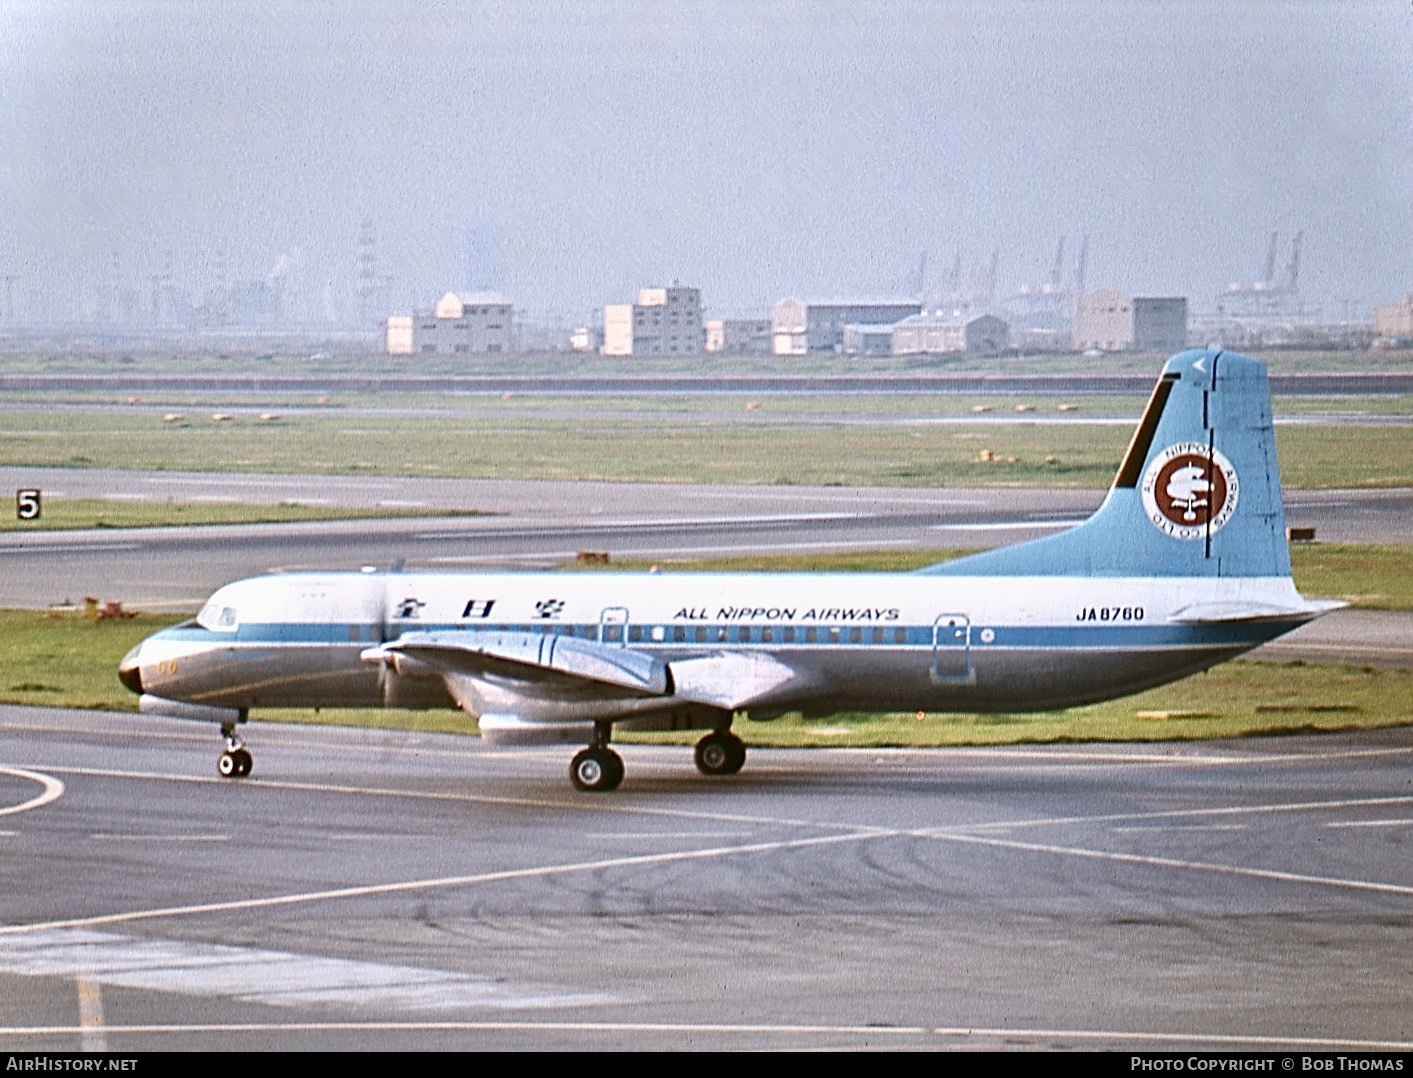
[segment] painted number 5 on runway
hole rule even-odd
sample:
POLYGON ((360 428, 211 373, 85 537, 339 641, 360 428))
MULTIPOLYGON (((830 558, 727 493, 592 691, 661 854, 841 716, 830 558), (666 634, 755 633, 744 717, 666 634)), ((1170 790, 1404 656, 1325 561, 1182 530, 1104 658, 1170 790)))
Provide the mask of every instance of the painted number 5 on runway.
POLYGON ((42 508, 42 492, 38 489, 19 489, 16 493, 16 511, 17 519, 24 521, 40 519, 42 508))

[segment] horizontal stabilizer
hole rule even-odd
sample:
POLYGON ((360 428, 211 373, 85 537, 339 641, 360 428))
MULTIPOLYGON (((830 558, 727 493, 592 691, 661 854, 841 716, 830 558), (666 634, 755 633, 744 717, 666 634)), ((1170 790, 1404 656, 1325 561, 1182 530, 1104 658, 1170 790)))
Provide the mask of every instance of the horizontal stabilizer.
POLYGON ((1347 606, 1344 602, 1332 601, 1310 600, 1297 607, 1237 601, 1222 601, 1194 604, 1178 610, 1168 618, 1169 622, 1179 624, 1238 623, 1240 622, 1310 620, 1332 610, 1347 606))
POLYGON ((528 680, 588 682, 648 695, 663 695, 669 691, 667 668, 660 660, 637 651, 577 638, 525 633, 464 630, 460 631, 405 633, 397 640, 361 653, 364 661, 383 662, 397 655, 407 655, 445 673, 478 676, 491 673, 528 680))

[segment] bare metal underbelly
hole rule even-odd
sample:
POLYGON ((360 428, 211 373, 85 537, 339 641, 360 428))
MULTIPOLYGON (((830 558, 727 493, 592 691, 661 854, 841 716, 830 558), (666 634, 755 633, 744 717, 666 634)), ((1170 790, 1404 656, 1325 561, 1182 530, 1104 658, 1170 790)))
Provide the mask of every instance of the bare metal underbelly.
MULTIPOLYGON (((800 670, 811 688, 802 694, 770 700, 769 714, 799 709, 815 715, 841 711, 1030 711, 1075 706, 1115 698, 1185 677, 1243 653, 1247 646, 1211 645, 1131 649, 1058 648, 994 648, 979 650, 939 667, 928 648, 803 649, 775 653, 800 670)), ((229 647, 187 660, 187 672, 204 686, 199 702, 232 707, 456 707, 440 677, 402 677, 359 660, 359 647, 265 644, 229 647)), ((700 653, 664 654, 669 661, 700 653)))

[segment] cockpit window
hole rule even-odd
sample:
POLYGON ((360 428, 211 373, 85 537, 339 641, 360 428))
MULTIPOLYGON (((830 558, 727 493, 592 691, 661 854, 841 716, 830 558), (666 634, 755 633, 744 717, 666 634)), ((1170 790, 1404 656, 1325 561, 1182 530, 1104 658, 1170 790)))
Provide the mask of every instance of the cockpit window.
POLYGON ((238 627, 238 618, 236 608, 213 601, 207 603, 198 616, 196 620, 200 626, 210 631, 227 632, 234 632, 238 627))

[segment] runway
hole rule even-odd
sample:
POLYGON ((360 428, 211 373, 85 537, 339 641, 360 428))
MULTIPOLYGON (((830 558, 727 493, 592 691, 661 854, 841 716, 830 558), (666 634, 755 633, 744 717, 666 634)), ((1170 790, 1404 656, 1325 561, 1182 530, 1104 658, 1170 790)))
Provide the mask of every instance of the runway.
MULTIPOLYGON (((264 504, 292 501, 339 506, 427 509, 427 518, 190 528, 0 533, 0 607, 43 607, 88 595, 146 610, 194 610, 217 586, 239 577, 293 569, 356 569, 366 565, 442 569, 555 567, 584 550, 607 552, 616 560, 695 559, 743 554, 864 549, 968 549, 1010 544, 1067 527, 1090 515, 1105 492, 1067 489, 978 488, 946 489, 746 486, 534 481, 404 479, 0 468, 0 484, 43 487, 53 497, 107 497, 186 501, 220 500, 264 504), (479 517, 437 518, 435 512, 452 508, 486 513, 479 517)), ((1290 525, 1314 528, 1322 541, 1413 542, 1413 488, 1293 492, 1286 497, 1290 525)))
POLYGON ((567 788, 565 751, 484 752, 475 738, 255 724, 256 775, 238 784, 214 778, 215 738, 203 727, 146 717, 0 707, 0 796, 0 818, 0 1046, 9 1051, 462 1048, 1030 1048, 1410 1050, 1406 940, 1413 908, 1412 730, 1212 743, 906 751, 755 751, 736 780, 705 780, 692 769, 688 749, 625 746, 629 779, 613 797, 577 795, 567 788))

